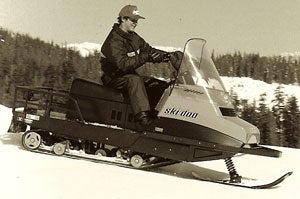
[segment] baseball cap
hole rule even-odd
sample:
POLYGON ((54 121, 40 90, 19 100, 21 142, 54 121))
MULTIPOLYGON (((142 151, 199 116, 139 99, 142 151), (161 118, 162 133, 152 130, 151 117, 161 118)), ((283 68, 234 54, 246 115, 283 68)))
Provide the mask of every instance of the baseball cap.
POLYGON ((131 5, 127 5, 125 6, 121 9, 121 10, 119 14, 119 17, 128 17, 135 20, 141 19, 145 19, 145 18, 139 15, 139 11, 137 10, 137 6, 131 5))

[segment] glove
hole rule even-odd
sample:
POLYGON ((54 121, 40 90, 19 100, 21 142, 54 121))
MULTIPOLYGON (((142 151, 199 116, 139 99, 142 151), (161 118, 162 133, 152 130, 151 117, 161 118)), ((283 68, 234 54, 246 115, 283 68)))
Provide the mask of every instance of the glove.
POLYGON ((170 53, 170 57, 169 59, 173 67, 177 70, 179 69, 183 56, 183 53, 180 51, 177 51, 170 53))
POLYGON ((150 61, 154 63, 167 62, 168 62, 170 58, 170 54, 168 53, 162 53, 155 51, 157 52, 153 52, 150 56, 150 61))
POLYGON ((154 51, 151 55, 150 53, 150 61, 154 63, 158 63, 161 62, 162 58, 160 53, 155 51, 155 53, 154 51))
POLYGON ((163 58, 162 62, 166 62, 170 61, 171 55, 171 54, 167 52, 162 55, 163 57, 163 58))

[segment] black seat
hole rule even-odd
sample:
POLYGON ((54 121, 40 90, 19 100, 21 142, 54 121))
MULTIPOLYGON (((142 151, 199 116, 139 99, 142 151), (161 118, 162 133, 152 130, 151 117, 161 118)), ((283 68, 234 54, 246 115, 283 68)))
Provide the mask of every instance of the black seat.
POLYGON ((129 104, 129 98, 123 94, 123 93, 118 90, 112 88, 106 87, 97 83, 82 79, 75 79, 72 84, 70 92, 70 95, 74 97, 75 96, 82 96, 94 98, 103 100, 107 100, 111 101, 124 103, 129 104))
POLYGON ((129 98, 124 96, 121 92, 115 89, 109 88, 94 82, 89 81, 82 79, 75 79, 72 84, 70 91, 70 95, 74 100, 69 100, 69 109, 73 111, 68 111, 67 118, 70 119, 79 119, 80 114, 78 113, 77 104, 81 114, 84 120, 88 122, 95 122, 105 124, 121 125, 120 126, 124 125, 125 121, 130 120, 127 118, 131 113, 131 107, 129 102, 129 98), (73 103, 76 101, 77 105, 73 103))

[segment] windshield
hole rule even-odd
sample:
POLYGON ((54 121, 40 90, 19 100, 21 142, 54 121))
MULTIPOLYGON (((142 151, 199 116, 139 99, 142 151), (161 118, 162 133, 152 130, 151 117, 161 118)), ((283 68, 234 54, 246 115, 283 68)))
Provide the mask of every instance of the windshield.
POLYGON ((186 85, 199 86, 211 89, 226 91, 224 86, 221 80, 214 64, 211 58, 211 55, 206 46, 206 41, 202 39, 192 39, 187 42, 185 46, 184 55, 179 69, 178 74, 176 81, 177 84, 182 84, 186 85))

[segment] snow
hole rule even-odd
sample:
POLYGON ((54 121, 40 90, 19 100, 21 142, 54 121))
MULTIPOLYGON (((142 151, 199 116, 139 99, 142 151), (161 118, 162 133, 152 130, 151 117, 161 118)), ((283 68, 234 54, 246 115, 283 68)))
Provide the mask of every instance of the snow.
MULTIPOLYGON (((89 42, 82 42, 84 43, 79 43, 67 44, 67 48, 69 48, 79 52, 81 55, 81 56, 85 57, 89 55, 94 53, 94 51, 100 52, 101 50, 102 44, 98 44, 89 42)), ((156 46, 152 46, 155 48, 169 52, 170 52, 179 51, 177 50, 183 51, 181 50, 183 49, 174 47, 156 46)))
MULTIPOLYGON (((251 104, 255 98, 257 105, 261 94, 265 93, 266 95, 266 103, 270 106, 272 106, 272 101, 274 98, 274 94, 275 90, 279 85, 280 84, 276 83, 269 84, 265 82, 257 80, 254 80, 248 77, 228 77, 222 76, 221 78, 228 92, 232 89, 237 95, 239 99, 247 99, 251 104)), ((288 97, 295 96, 298 100, 298 106, 300 106, 300 86, 294 85, 289 85, 281 84, 282 88, 282 90, 287 96, 288 97)))
POLYGON ((290 58, 289 57, 296 59, 299 59, 300 55, 300 52, 298 51, 294 52, 287 52, 281 53, 281 57, 282 56, 286 58, 290 58))
POLYGON ((279 158, 275 158, 247 155, 240 156, 233 159, 240 174, 245 176, 263 179, 272 179, 279 176, 288 171, 294 171, 294 174, 287 179, 276 188, 265 190, 254 190, 204 182, 197 180, 191 179, 191 171, 207 173, 210 169, 214 169, 225 172, 226 170, 224 162, 220 160, 196 163, 195 164, 183 163, 167 167, 151 172, 129 169, 82 160, 73 159, 30 152, 23 149, 21 142, 21 134, 6 133, 10 123, 11 115, 11 109, 0 105, 0 116, 1 120, 0 129, 0 155, 1 159, 0 170, 0 197, 7 199, 16 199, 20 198, 25 199, 64 199, 66 198, 77 199, 87 198, 92 199, 106 198, 115 199, 127 198, 134 199, 161 199, 170 198, 174 199, 191 198, 216 198, 220 199, 249 198, 270 198, 275 199, 290 198, 294 198, 298 192, 300 180, 300 149, 283 148, 275 147, 283 152, 283 157, 279 158))
POLYGON ((89 55, 94 53, 95 51, 100 52, 101 50, 102 45, 100 44, 93 43, 89 42, 84 42, 82 43, 77 43, 71 44, 67 44, 67 48, 72 49, 79 52, 82 55, 80 56, 87 57, 89 55))

